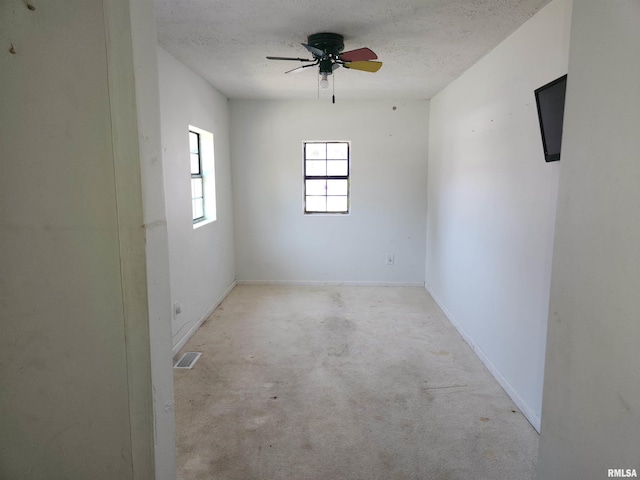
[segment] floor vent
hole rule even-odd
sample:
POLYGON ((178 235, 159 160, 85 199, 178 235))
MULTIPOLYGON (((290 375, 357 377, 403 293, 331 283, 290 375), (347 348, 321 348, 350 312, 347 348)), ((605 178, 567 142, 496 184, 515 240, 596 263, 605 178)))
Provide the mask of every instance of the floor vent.
POLYGON ((173 368, 186 369, 191 369, 196 362, 202 354, 201 352, 185 352, 182 356, 176 363, 173 368))

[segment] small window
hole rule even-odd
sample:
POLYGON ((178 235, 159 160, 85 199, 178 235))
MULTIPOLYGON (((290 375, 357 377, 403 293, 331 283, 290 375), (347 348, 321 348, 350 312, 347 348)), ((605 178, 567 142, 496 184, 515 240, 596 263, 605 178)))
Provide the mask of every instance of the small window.
POLYGON ((215 164, 214 159, 214 141, 212 133, 194 126, 189 126, 189 155, 191 190, 191 200, 193 228, 198 228, 216 220, 215 164))
POLYGON ((349 213, 350 160, 350 142, 304 142, 304 214, 326 213, 331 214, 344 214, 349 213))
POLYGON ((189 131, 190 155, 191 185, 192 199, 192 218, 194 223, 204 220, 205 216, 204 189, 204 182, 202 164, 200 134, 193 131, 189 131))

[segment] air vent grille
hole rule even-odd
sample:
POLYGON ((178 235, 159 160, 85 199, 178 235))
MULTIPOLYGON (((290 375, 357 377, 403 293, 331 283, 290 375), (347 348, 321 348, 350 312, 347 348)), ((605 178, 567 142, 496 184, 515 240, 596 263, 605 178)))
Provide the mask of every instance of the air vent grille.
POLYGON ((176 363, 173 368, 186 369, 191 369, 196 362, 200 357, 202 353, 200 352, 185 352, 182 356, 176 363))

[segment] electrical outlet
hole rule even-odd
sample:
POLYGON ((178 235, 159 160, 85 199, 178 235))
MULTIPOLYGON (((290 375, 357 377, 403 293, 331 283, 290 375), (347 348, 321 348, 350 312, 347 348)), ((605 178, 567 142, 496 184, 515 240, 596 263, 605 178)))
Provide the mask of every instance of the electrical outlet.
POLYGON ((174 317, 177 317, 181 312, 181 303, 177 302, 175 303, 174 304, 174 317))
POLYGON ((393 265, 394 263, 394 254, 392 253, 387 253, 386 256, 385 264, 388 265, 393 265))

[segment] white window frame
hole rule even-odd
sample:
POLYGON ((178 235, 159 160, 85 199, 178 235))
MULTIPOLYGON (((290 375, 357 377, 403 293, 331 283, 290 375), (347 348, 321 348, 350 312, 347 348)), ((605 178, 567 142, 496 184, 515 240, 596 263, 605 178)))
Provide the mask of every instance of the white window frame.
MULTIPOLYGON (((208 131, 189 124, 188 132, 197 134, 199 139, 199 149, 200 175, 191 174, 190 179, 202 177, 202 193, 204 209, 204 217, 193 218, 194 186, 190 184, 191 197, 192 199, 191 204, 193 227, 195 229, 213 222, 217 219, 216 201, 215 170, 214 145, 214 137, 212 133, 208 131)), ((189 166, 191 161, 189 157, 189 166)))
POLYGON ((192 202, 192 220, 194 224, 198 223, 206 219, 206 211, 204 185, 204 181, 202 156, 201 137, 200 133, 194 131, 189 128, 190 163, 192 202), (201 202, 201 215, 196 216, 196 210, 201 202), (199 193, 196 192, 194 180, 200 184, 199 193), (195 138, 195 142, 192 142, 192 137, 195 138), (194 163, 194 156, 196 159, 194 163))
POLYGON ((349 215, 351 212, 351 141, 332 140, 332 141, 323 140, 321 141, 304 141, 302 145, 303 177, 303 211, 304 215, 349 215), (329 144, 342 144, 346 145, 346 158, 327 158, 326 153, 324 159, 317 159, 307 158, 307 146, 312 144, 315 145, 320 144, 324 144, 326 149, 329 144), (331 195, 327 190, 327 185, 325 185, 325 191, 323 195, 308 195, 307 186, 309 185, 308 181, 322 181, 329 182, 333 180, 346 181, 346 195, 331 195), (326 161, 328 169, 328 163, 336 160, 341 161, 346 160, 346 172, 339 174, 331 174, 327 171, 323 174, 312 174, 307 171, 308 162, 319 161, 326 161), (327 205, 327 200, 332 197, 346 197, 346 210, 332 210, 327 205), (308 207, 308 203, 309 197, 321 197, 325 196, 325 210, 308 207))

